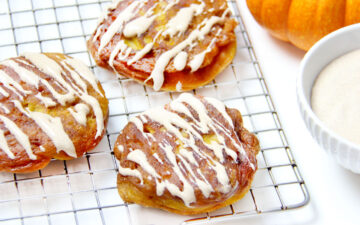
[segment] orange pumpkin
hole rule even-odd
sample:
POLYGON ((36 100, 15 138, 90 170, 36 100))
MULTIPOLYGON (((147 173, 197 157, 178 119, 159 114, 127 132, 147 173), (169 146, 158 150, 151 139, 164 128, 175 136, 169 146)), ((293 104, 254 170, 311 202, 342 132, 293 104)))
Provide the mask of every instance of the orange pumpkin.
POLYGON ((263 26, 268 29, 271 34, 277 38, 287 41, 304 50, 307 50, 321 38, 329 33, 342 27, 356 23, 360 23, 360 0, 247 0, 247 5, 255 19, 263 26))

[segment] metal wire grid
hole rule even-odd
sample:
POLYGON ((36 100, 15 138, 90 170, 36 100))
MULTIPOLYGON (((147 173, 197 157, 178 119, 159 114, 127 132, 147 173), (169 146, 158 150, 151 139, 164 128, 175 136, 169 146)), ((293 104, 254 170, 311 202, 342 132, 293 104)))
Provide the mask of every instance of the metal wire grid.
MULTIPOLYGON (((83 157, 72 161, 52 161, 49 166, 37 172, 29 174, 0 174, 0 222, 13 224, 149 224, 149 220, 153 224, 169 223, 168 216, 164 221, 162 213, 122 202, 117 193, 116 184, 117 163, 111 150, 115 139, 130 117, 148 108, 167 103, 179 94, 173 93, 156 92, 129 79, 116 77, 112 74, 95 66, 85 47, 85 42, 95 27, 99 13, 110 1, 104 0, 0 0, 0 59, 15 56, 24 51, 58 51, 79 58, 90 65, 100 80, 109 100, 110 115, 106 136, 94 150, 83 157)), ((216 97, 224 101, 227 106, 241 109, 246 127, 257 135, 261 143, 261 151, 258 157, 259 168, 249 193, 241 201, 218 211, 197 217, 179 218, 173 215, 169 222, 197 223, 234 219, 245 215, 279 211, 295 208, 305 205, 310 199, 305 185, 292 154, 274 107, 238 9, 235 0, 231 0, 227 2, 240 25, 236 29, 238 41, 238 51, 233 63, 211 83, 193 92, 216 97)))

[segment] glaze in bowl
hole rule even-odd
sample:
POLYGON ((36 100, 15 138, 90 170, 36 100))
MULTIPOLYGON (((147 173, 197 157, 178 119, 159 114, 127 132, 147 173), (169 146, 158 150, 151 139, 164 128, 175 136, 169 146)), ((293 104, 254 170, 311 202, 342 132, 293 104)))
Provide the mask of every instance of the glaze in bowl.
POLYGON ((360 173, 360 146, 349 141, 339 135, 330 129, 316 116, 311 107, 311 99, 312 89, 317 77, 326 66, 335 59, 347 53, 360 48, 360 24, 356 24, 338 30, 324 37, 309 50, 303 59, 301 63, 300 73, 297 78, 296 88, 299 107, 306 126, 313 137, 321 147, 343 167, 350 170, 355 173, 360 173))

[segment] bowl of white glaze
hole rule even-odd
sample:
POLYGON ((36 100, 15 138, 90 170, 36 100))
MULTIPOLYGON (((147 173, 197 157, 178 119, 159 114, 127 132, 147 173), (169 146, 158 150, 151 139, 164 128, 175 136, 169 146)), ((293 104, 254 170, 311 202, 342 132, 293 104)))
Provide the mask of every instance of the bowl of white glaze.
MULTIPOLYGON (((355 24, 338 30, 326 36, 314 45, 306 54, 301 63, 300 73, 297 78, 296 90, 300 111, 306 125, 310 133, 320 146, 343 167, 352 171, 355 173, 360 173, 360 145, 353 142, 331 129, 317 116, 312 107, 312 97, 314 85, 320 73, 332 62, 342 56, 350 52, 360 49, 360 24, 355 24)), ((358 98, 360 104, 360 92, 358 98)), ((351 115, 359 117, 360 115, 351 115)), ((342 121, 339 116, 339 121, 342 121)))

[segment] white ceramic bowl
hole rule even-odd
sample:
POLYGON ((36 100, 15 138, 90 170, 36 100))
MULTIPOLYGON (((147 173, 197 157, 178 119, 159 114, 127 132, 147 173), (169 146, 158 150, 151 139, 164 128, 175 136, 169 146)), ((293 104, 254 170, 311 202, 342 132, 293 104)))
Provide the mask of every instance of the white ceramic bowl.
POLYGON ((312 88, 317 77, 324 67, 330 63, 333 60, 353 50, 360 49, 360 24, 355 24, 336 31, 326 36, 314 45, 307 53, 302 61, 300 73, 297 79, 297 94, 300 110, 306 125, 311 134, 321 147, 326 150, 328 154, 332 156, 340 165, 356 173, 360 173, 360 146, 348 141, 326 127, 324 123, 314 114, 310 103, 312 88))

